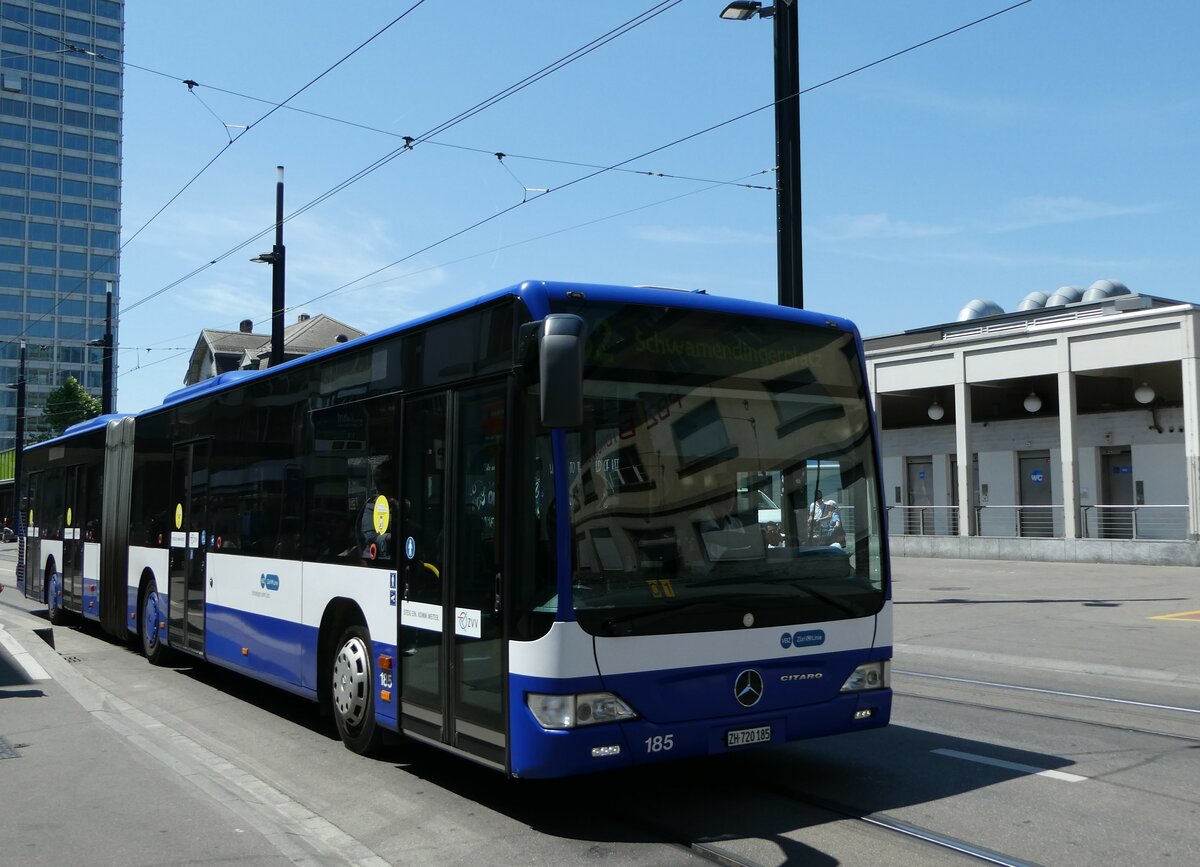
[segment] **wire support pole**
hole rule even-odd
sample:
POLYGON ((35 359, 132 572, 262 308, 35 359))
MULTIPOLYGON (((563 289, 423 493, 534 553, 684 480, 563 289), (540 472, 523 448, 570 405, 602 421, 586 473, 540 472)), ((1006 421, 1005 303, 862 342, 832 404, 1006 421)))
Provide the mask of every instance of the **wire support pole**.
POLYGON ((804 308, 801 203, 801 146, 800 142, 798 17, 796 0, 777 0, 773 16, 777 179, 778 287, 778 305, 799 308, 804 308))

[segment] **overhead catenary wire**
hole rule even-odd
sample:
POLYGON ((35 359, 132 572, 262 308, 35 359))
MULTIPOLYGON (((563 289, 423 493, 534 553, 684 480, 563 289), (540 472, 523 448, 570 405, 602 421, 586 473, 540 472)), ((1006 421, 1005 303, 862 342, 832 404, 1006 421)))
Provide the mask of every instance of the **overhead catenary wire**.
MULTIPOLYGON (((649 9, 511 85, 419 136, 405 136, 403 145, 389 152, 284 217, 285 223, 315 207, 386 165, 402 154, 412 151, 414 147, 432 135, 450 128, 481 112, 572 63, 679 4, 683 0, 663 0, 649 9)), ((273 231, 276 227, 274 223, 185 275, 124 307, 124 312, 129 312, 180 285, 208 268, 233 255, 273 231)))
MULTIPOLYGON (((1016 9, 1029 4, 1033 0, 1022 0, 1019 2, 925 40, 876 60, 830 78, 804 89, 797 95, 806 94, 893 59, 1016 9)), ((575 179, 554 189, 560 190, 577 184, 603 173, 619 170, 628 163, 684 142, 706 134, 775 106, 775 102, 771 102, 665 144, 649 150, 623 161, 607 166, 598 166, 595 171, 575 179)), ((304 304, 308 304, 345 290, 396 265, 408 260, 514 210, 527 202, 523 201, 505 208, 394 262, 359 277, 354 280, 307 300, 304 304)), ((181 279, 138 302, 140 304, 193 276, 220 259, 216 259, 181 279)), ((240 245, 225 256, 245 247, 271 230, 268 228, 258 235, 240 245)), ((416 139, 408 138, 404 147, 390 153, 389 157, 410 149, 410 144, 416 139)), ((328 195, 318 198, 322 202, 328 195)), ((314 205, 319 200, 315 200, 310 206, 314 205)))
MULTIPOLYGON (((348 60, 420 6, 427 0, 416 0, 411 6, 367 39, 279 103, 273 104, 271 108, 252 123, 248 125, 235 137, 227 133, 229 140, 195 175, 110 255, 101 261, 101 266, 93 268, 86 277, 81 278, 80 285, 85 286, 90 279, 100 272, 100 268, 117 259, 127 246, 131 243, 188 189, 235 143, 251 130, 348 60)), ((26 22, 16 22, 24 24, 34 35, 41 35, 64 46, 65 50, 83 53, 98 59, 117 62, 96 51, 81 49, 74 45, 49 34, 42 33, 26 22)), ((9 345, 24 336, 29 327, 53 314, 63 302, 70 299, 76 292, 68 291, 48 311, 28 323, 22 332, 0 345, 9 345)), ((193 93, 197 82, 191 79, 181 79, 193 93)), ((8 17, 0 9, 0 17, 8 17)))

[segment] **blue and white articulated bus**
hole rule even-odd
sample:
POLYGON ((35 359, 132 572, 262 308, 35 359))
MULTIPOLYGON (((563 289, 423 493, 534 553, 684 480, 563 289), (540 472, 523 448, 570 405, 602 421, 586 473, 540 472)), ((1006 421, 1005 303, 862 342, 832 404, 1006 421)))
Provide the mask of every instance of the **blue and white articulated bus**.
POLYGON ((347 747, 367 754, 391 731, 435 745, 520 778, 560 777, 682 757, 716 754, 887 725, 891 703, 892 610, 882 491, 860 339, 852 323, 812 312, 666 289, 530 282, 270 369, 224 373, 168 396, 162 405, 134 415, 97 418, 24 452, 21 579, 26 596, 44 601, 54 622, 79 615, 138 642, 150 661, 202 659, 324 704, 347 747))

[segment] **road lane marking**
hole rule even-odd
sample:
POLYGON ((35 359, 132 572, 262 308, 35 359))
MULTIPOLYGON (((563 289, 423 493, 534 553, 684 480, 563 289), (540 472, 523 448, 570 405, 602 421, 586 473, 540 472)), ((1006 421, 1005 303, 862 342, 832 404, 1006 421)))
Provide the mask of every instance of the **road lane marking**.
POLYGON ((1147 619, 1161 620, 1184 621, 1189 621, 1200 622, 1200 611, 1192 611, 1188 612, 1154 616, 1147 619))
POLYGON ((1080 782, 1088 779, 1087 777, 1059 771, 1039 768, 1032 766, 979 755, 946 749, 935 749, 931 751, 936 754, 1020 772, 1026 774, 1042 776, 1066 782, 1080 782))
POLYGON ((18 665, 23 669, 30 680, 35 681, 53 679, 46 671, 7 631, 4 626, 0 624, 0 643, 18 665))

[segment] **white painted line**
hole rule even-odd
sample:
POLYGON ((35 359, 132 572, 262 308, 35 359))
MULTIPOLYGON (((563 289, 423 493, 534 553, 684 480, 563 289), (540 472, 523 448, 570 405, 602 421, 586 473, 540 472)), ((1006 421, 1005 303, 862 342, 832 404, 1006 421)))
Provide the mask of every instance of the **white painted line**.
POLYGON ((7 631, 4 626, 0 624, 0 643, 9 653, 17 664, 23 668, 29 678, 34 681, 51 679, 50 675, 44 669, 7 631))
POLYGON ((1028 774, 1042 776, 1066 782, 1079 782, 1087 780, 1087 777, 1054 770, 1041 769, 1036 767, 979 755, 946 749, 935 749, 930 752, 941 755, 993 766, 1028 774))

